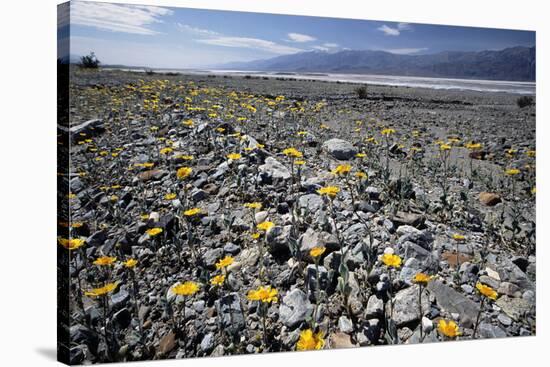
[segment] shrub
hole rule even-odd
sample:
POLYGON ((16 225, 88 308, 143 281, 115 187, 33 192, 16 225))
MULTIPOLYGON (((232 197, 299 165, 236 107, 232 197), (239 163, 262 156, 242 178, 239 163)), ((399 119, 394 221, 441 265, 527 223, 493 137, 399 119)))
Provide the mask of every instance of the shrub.
POLYGON ((366 86, 362 86, 355 89, 355 93, 356 93, 359 99, 366 99, 368 94, 367 93, 367 88, 366 86))
POLYGON ((93 69, 97 69, 99 67, 100 61, 96 56, 94 52, 90 52, 90 54, 85 56, 80 57, 80 66, 83 68, 93 69))
POLYGON ((519 97, 516 102, 518 106, 518 107, 522 108, 533 105, 534 102, 532 97, 528 96, 521 96, 523 97, 519 97))

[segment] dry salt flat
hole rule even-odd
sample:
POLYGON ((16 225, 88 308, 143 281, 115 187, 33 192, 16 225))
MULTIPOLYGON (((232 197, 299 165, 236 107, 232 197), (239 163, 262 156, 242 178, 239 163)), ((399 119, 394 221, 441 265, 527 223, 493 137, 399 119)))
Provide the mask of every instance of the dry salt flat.
POLYGON ((356 84, 253 76, 189 75, 173 73, 139 73, 111 70, 90 71, 75 69, 71 70, 71 157, 69 202, 72 214, 68 238, 58 238, 70 259, 70 316, 71 360, 76 363, 143 360, 435 342, 534 335, 536 331, 535 294, 536 270, 535 207, 535 105, 520 108, 515 104, 520 95, 368 85, 366 98, 359 98, 356 84))

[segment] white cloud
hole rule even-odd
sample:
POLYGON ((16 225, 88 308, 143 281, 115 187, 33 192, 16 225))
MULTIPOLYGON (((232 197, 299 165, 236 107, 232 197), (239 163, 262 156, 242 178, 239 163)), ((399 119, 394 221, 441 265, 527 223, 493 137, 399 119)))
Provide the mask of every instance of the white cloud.
POLYGON ((220 35, 220 33, 210 30, 191 26, 186 24, 178 23, 177 22, 177 26, 181 31, 186 32, 193 33, 198 35, 207 36, 215 36, 220 35))
POLYGON ((240 48, 249 48, 277 54, 290 54, 299 52, 304 50, 297 48, 283 45, 270 41, 261 39, 244 37, 238 37, 222 36, 220 37, 201 39, 196 40, 196 42, 217 46, 240 48))
POLYGON ((399 36, 400 34, 400 30, 397 28, 393 28, 386 25, 381 25, 383 26, 376 28, 380 31, 381 31, 386 34, 384 35, 391 36, 399 36))
POLYGON ((253 49, 276 54, 289 54, 303 51, 302 49, 276 43, 272 41, 262 39, 247 37, 229 36, 211 30, 195 27, 185 24, 177 23, 177 27, 183 32, 195 35, 197 38, 193 41, 200 43, 215 46, 235 48, 240 48, 253 49))
POLYGON ((335 48, 339 47, 339 44, 335 43, 324 43, 322 46, 329 48, 335 48))
POLYGON ((71 9, 70 18, 71 24, 94 27, 101 30, 146 35, 152 35, 160 33, 148 27, 153 24, 162 22, 161 17, 173 14, 172 10, 160 7, 136 5, 126 5, 106 3, 86 2, 75 1, 71 3, 71 9))
POLYGON ((391 27, 384 24, 376 29, 384 33, 385 35, 390 36, 398 36, 400 35, 402 31, 412 31, 412 27, 411 24, 407 23, 398 23, 396 27, 391 27))
POLYGON ((397 26, 398 30, 412 30, 412 26, 408 23, 405 23, 401 22, 400 24, 399 22, 397 26))
POLYGON ((383 49, 380 51, 385 51, 390 53, 402 55, 406 55, 413 54, 428 50, 428 48, 398 48, 394 49, 383 49))
POLYGON ((305 34, 295 33, 288 33, 288 35, 289 41, 293 42, 297 42, 299 43, 315 41, 317 39, 313 37, 305 34))

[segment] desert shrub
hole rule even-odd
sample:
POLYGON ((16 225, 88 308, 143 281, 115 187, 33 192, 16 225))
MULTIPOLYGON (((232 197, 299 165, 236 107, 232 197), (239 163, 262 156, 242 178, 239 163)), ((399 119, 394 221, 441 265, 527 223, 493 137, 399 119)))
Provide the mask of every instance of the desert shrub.
POLYGON ((80 57, 80 66, 83 68, 92 69, 96 69, 99 67, 100 61, 96 56, 94 52, 90 52, 90 54, 85 56, 80 57))
POLYGON ((362 86, 355 89, 355 93, 356 93, 359 99, 366 99, 367 97, 367 88, 366 86, 362 86))
POLYGON ((532 97, 528 96, 522 96, 517 99, 516 102, 518 106, 518 107, 522 108, 533 105, 534 102, 532 97))

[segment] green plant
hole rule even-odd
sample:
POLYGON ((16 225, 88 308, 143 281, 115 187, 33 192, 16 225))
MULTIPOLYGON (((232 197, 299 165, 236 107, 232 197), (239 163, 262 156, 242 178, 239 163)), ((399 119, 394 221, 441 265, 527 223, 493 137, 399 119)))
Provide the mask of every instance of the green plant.
POLYGON ((79 64, 81 68, 90 69, 95 69, 99 68, 100 61, 96 56, 94 52, 90 52, 90 54, 81 57, 80 60, 80 64, 79 64))

